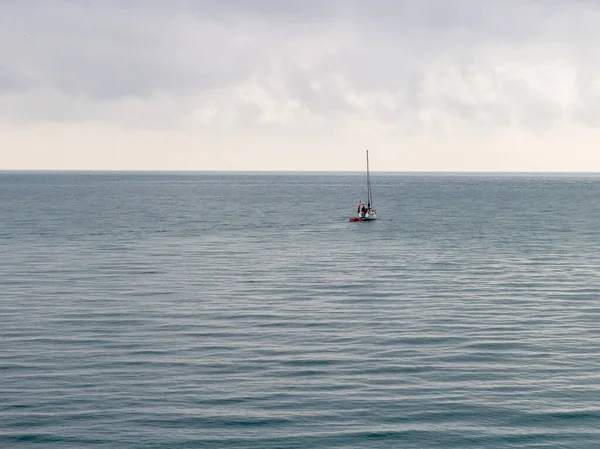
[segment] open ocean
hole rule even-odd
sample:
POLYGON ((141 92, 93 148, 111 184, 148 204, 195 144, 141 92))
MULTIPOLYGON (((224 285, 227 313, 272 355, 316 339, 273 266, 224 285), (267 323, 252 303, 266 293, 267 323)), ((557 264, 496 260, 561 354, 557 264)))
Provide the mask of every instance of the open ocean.
POLYGON ((0 185, 0 448, 75 448, 600 448, 600 175, 447 175, 373 174, 373 192, 379 220, 365 223, 348 223, 366 189, 364 174, 59 173, 1 172, 0 185))

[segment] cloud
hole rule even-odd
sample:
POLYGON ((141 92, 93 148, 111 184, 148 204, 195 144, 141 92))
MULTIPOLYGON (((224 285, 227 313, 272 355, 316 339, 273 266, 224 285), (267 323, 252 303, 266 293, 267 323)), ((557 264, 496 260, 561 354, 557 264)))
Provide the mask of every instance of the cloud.
POLYGON ((167 129, 202 133, 213 137, 225 132, 257 140, 289 137, 318 140, 330 135, 378 134, 390 140, 399 136, 478 139, 503 132, 547 134, 555 127, 570 125, 597 127, 600 102, 600 49, 593 44, 599 39, 600 6, 597 2, 578 0, 507 0, 502 2, 409 0, 395 2, 348 0, 285 2, 274 0, 186 0, 167 2, 156 0, 122 2, 107 0, 35 2, 27 0, 0 4, 0 121, 15 124, 102 122, 126 129, 167 129))

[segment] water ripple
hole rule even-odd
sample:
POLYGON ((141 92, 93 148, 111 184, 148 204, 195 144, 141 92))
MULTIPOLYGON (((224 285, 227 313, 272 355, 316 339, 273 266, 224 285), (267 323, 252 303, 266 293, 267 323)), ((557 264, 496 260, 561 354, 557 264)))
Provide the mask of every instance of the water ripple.
POLYGON ((176 174, 0 174, 2 252, 0 259, 1 447, 96 447, 429 448, 595 447, 600 437, 600 331, 596 324, 600 315, 599 239, 598 178, 540 177, 376 176, 379 221, 365 224, 347 223, 348 204, 360 179, 354 175, 300 176, 176 174), (307 210, 327 211, 317 223, 305 219, 307 210), (217 223, 202 212, 217 206, 223 212, 217 223))

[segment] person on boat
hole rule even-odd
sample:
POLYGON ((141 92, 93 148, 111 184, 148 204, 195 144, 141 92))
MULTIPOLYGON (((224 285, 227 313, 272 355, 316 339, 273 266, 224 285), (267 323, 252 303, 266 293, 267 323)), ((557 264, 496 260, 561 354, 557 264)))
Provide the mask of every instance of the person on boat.
POLYGON ((364 217, 367 211, 366 207, 363 204, 361 211, 361 217, 364 217))
POLYGON ((357 214, 360 214, 361 206, 361 204, 360 201, 357 207, 357 214))

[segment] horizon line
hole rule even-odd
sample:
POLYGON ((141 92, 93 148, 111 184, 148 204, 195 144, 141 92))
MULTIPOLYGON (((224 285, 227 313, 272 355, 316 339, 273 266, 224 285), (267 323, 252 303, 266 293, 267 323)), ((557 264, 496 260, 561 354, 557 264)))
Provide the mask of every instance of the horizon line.
MULTIPOLYGON (((226 170, 182 169, 0 169, 0 173, 191 173, 216 174, 220 173, 225 174, 352 174, 357 173, 364 174, 364 170, 251 170, 242 170, 238 169, 226 170)), ((578 175, 599 175, 600 171, 529 171, 519 170, 515 171, 501 170, 487 170, 478 171, 456 170, 404 170, 400 171, 392 170, 371 170, 371 173, 386 174, 466 174, 496 174, 500 175, 505 174, 527 174, 578 175)))

